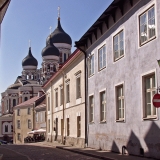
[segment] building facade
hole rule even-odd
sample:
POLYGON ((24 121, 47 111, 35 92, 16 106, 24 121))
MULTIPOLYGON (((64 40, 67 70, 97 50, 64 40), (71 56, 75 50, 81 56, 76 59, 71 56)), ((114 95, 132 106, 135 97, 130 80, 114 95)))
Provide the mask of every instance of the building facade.
POLYGON ((85 103, 84 74, 84 54, 80 51, 78 50, 77 49, 61 67, 58 72, 54 75, 52 77, 43 87, 47 95, 46 100, 47 98, 47 140, 53 142, 53 141, 57 141, 64 144, 72 145, 80 147, 84 147, 85 143, 84 144, 85 136, 85 103))
POLYGON ((94 148, 142 156, 160 159, 160 140, 159 138, 160 128, 159 124, 160 110, 154 107, 152 103, 153 95, 157 92, 157 88, 160 83, 160 69, 156 60, 160 58, 159 51, 159 32, 160 24, 159 20, 160 10, 160 0, 132 0, 128 1, 118 0, 114 0, 111 4, 82 37, 76 44, 77 48, 83 50, 86 55, 86 60, 88 65, 86 69, 88 78, 86 78, 88 95, 87 107, 88 123, 88 146, 94 148))

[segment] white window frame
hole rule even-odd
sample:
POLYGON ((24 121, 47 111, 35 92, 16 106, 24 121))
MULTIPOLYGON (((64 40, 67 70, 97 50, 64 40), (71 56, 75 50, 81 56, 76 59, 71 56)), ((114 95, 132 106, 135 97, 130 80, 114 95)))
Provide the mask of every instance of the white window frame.
POLYGON ((94 64, 95 66, 95 57, 93 52, 92 54, 88 56, 88 75, 90 78, 93 74, 94 76, 95 69, 94 64))
POLYGON ((60 87, 60 105, 63 105, 64 101, 64 94, 63 96, 64 92, 63 89, 64 89, 62 85, 60 87))
POLYGON ((144 12, 140 14, 138 18, 139 30, 139 43, 140 47, 147 43, 156 38, 157 30, 157 28, 156 23, 157 25, 156 20, 156 9, 155 4, 152 4, 151 6, 146 9, 144 10, 146 11, 142 11, 144 12), (154 26, 155 27, 151 26, 156 29, 154 31, 155 34, 151 37, 149 39, 149 30, 148 32, 149 28, 148 15, 148 11, 150 11, 153 7, 154 9, 154 22, 155 22, 154 26), (140 18, 145 15, 146 13, 146 32, 143 32, 144 36, 146 33, 146 40, 141 43, 141 33, 142 35, 141 28, 142 25, 141 24, 140 18))
POLYGON ((76 99, 82 98, 81 97, 81 70, 79 70, 79 71, 75 73, 76 79, 76 99))
POLYGON ((155 119, 156 121, 158 118, 158 112, 156 107, 155 109, 152 102, 153 94, 154 96, 153 92, 157 93, 156 92, 157 84, 157 80, 156 69, 152 71, 144 74, 142 76, 142 114, 143 112, 142 116, 143 120, 155 119), (154 108, 155 110, 155 116, 154 114, 148 115, 147 115, 146 111, 147 113, 146 104, 146 92, 151 92, 151 97, 150 101, 151 107, 151 113, 153 113, 154 108), (155 86, 154 88, 146 89, 146 84, 145 80, 150 77, 154 76, 153 75, 155 76, 155 86))
POLYGON ((100 71, 106 67, 106 61, 107 63, 106 58, 106 45, 104 44, 105 45, 101 46, 102 47, 98 49, 98 70, 100 71), (101 51, 102 51, 102 52, 101 53, 101 51), (102 55, 101 56, 101 54, 102 54, 102 55), (101 65, 100 66, 100 64, 101 64, 101 65))
POLYGON ((106 91, 104 90, 102 91, 100 91, 99 94, 100 110, 100 122, 106 122, 106 91), (104 97, 103 101, 101 101, 102 99, 102 95, 104 92, 104 96, 103 99, 104 97), (103 118, 102 119, 102 117, 103 117, 103 118))
POLYGON ((115 97, 116 111, 116 122, 125 122, 125 89, 124 82, 122 83, 120 83, 115 86, 115 97), (121 87, 122 89, 122 91, 120 96, 118 95, 118 91, 121 87), (122 115, 119 114, 119 111, 120 109, 123 110, 123 118, 122 115), (119 108, 118 103, 120 100, 121 108, 119 108))
POLYGON ((89 95, 89 122, 92 123, 94 122, 94 95, 92 94, 93 95, 89 95), (92 102, 93 100, 93 104, 91 104, 91 98, 93 98, 92 102), (91 111, 92 111, 92 112, 91 113, 91 111))
POLYGON ((28 119, 28 129, 31 129, 32 127, 31 121, 32 120, 28 119))
POLYGON ((70 79, 66 80, 66 103, 69 103, 70 101, 70 80, 68 80, 70 79))
POLYGON ((30 106, 27 110, 28 115, 32 114, 31 113, 31 109, 30 106))
POLYGON ((21 140, 21 134, 19 133, 17 133, 17 140, 21 141, 19 140, 21 140))
POLYGON ((113 56, 114 62, 115 62, 122 58, 123 56, 124 58, 125 52, 125 34, 124 29, 121 29, 120 31, 116 33, 113 37, 113 56), (121 47, 120 49, 120 41, 121 43, 120 35, 123 31, 123 53, 121 56, 120 53, 121 55, 120 51, 121 47), (115 57, 115 44, 119 45, 118 46, 118 51, 117 49, 118 55, 118 57, 115 57), (115 38, 118 37, 118 41, 119 42, 115 43, 115 38))

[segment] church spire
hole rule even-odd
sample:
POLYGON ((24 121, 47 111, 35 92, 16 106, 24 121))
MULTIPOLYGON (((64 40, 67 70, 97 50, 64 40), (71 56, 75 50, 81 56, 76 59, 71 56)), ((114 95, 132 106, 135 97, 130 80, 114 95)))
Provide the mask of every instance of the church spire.
POLYGON ((58 20, 60 20, 60 7, 58 7, 57 11, 58 9, 58 20))

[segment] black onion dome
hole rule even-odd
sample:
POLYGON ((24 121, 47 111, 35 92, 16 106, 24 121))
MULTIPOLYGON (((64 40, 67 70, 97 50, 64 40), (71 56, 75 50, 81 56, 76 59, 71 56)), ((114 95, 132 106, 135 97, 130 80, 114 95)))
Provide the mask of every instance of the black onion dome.
POLYGON ((27 56, 23 59, 22 64, 22 66, 31 66, 29 65, 33 66, 37 66, 38 64, 37 60, 34 58, 31 52, 31 47, 29 47, 29 51, 27 56))
POLYGON ((52 40, 50 35, 49 38, 49 39, 46 47, 43 49, 41 55, 42 53, 42 57, 50 55, 59 56, 60 54, 58 49, 53 45, 52 40))
MULTIPOLYGON (((71 46, 72 42, 71 38, 62 28, 60 22, 60 18, 58 18, 58 23, 57 27, 51 34, 51 38, 53 43, 63 43, 70 44, 71 46)), ((50 36, 48 36, 46 41, 46 45, 48 43, 49 39, 50 36)))

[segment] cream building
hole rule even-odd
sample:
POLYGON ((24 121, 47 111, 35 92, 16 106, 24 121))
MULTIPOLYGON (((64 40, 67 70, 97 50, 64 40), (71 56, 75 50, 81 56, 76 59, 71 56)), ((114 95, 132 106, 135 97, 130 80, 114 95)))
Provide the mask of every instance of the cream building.
POLYGON ((35 118, 36 117, 35 114, 36 113, 35 108, 37 106, 43 102, 45 98, 45 97, 44 93, 42 96, 42 92, 39 92, 38 96, 36 96, 14 107, 13 118, 13 143, 18 144, 24 143, 24 137, 25 139, 28 135, 28 131, 29 132, 36 129, 35 118))
POLYGON ((53 141, 57 141, 65 144, 77 146, 82 147, 84 147, 85 137, 85 86, 84 81, 85 83, 84 74, 84 55, 81 51, 77 50, 68 58, 68 59, 62 66, 56 74, 54 74, 51 78, 42 88, 46 91, 47 97, 46 96, 47 102, 47 137, 46 135, 47 140, 53 142, 53 141))

